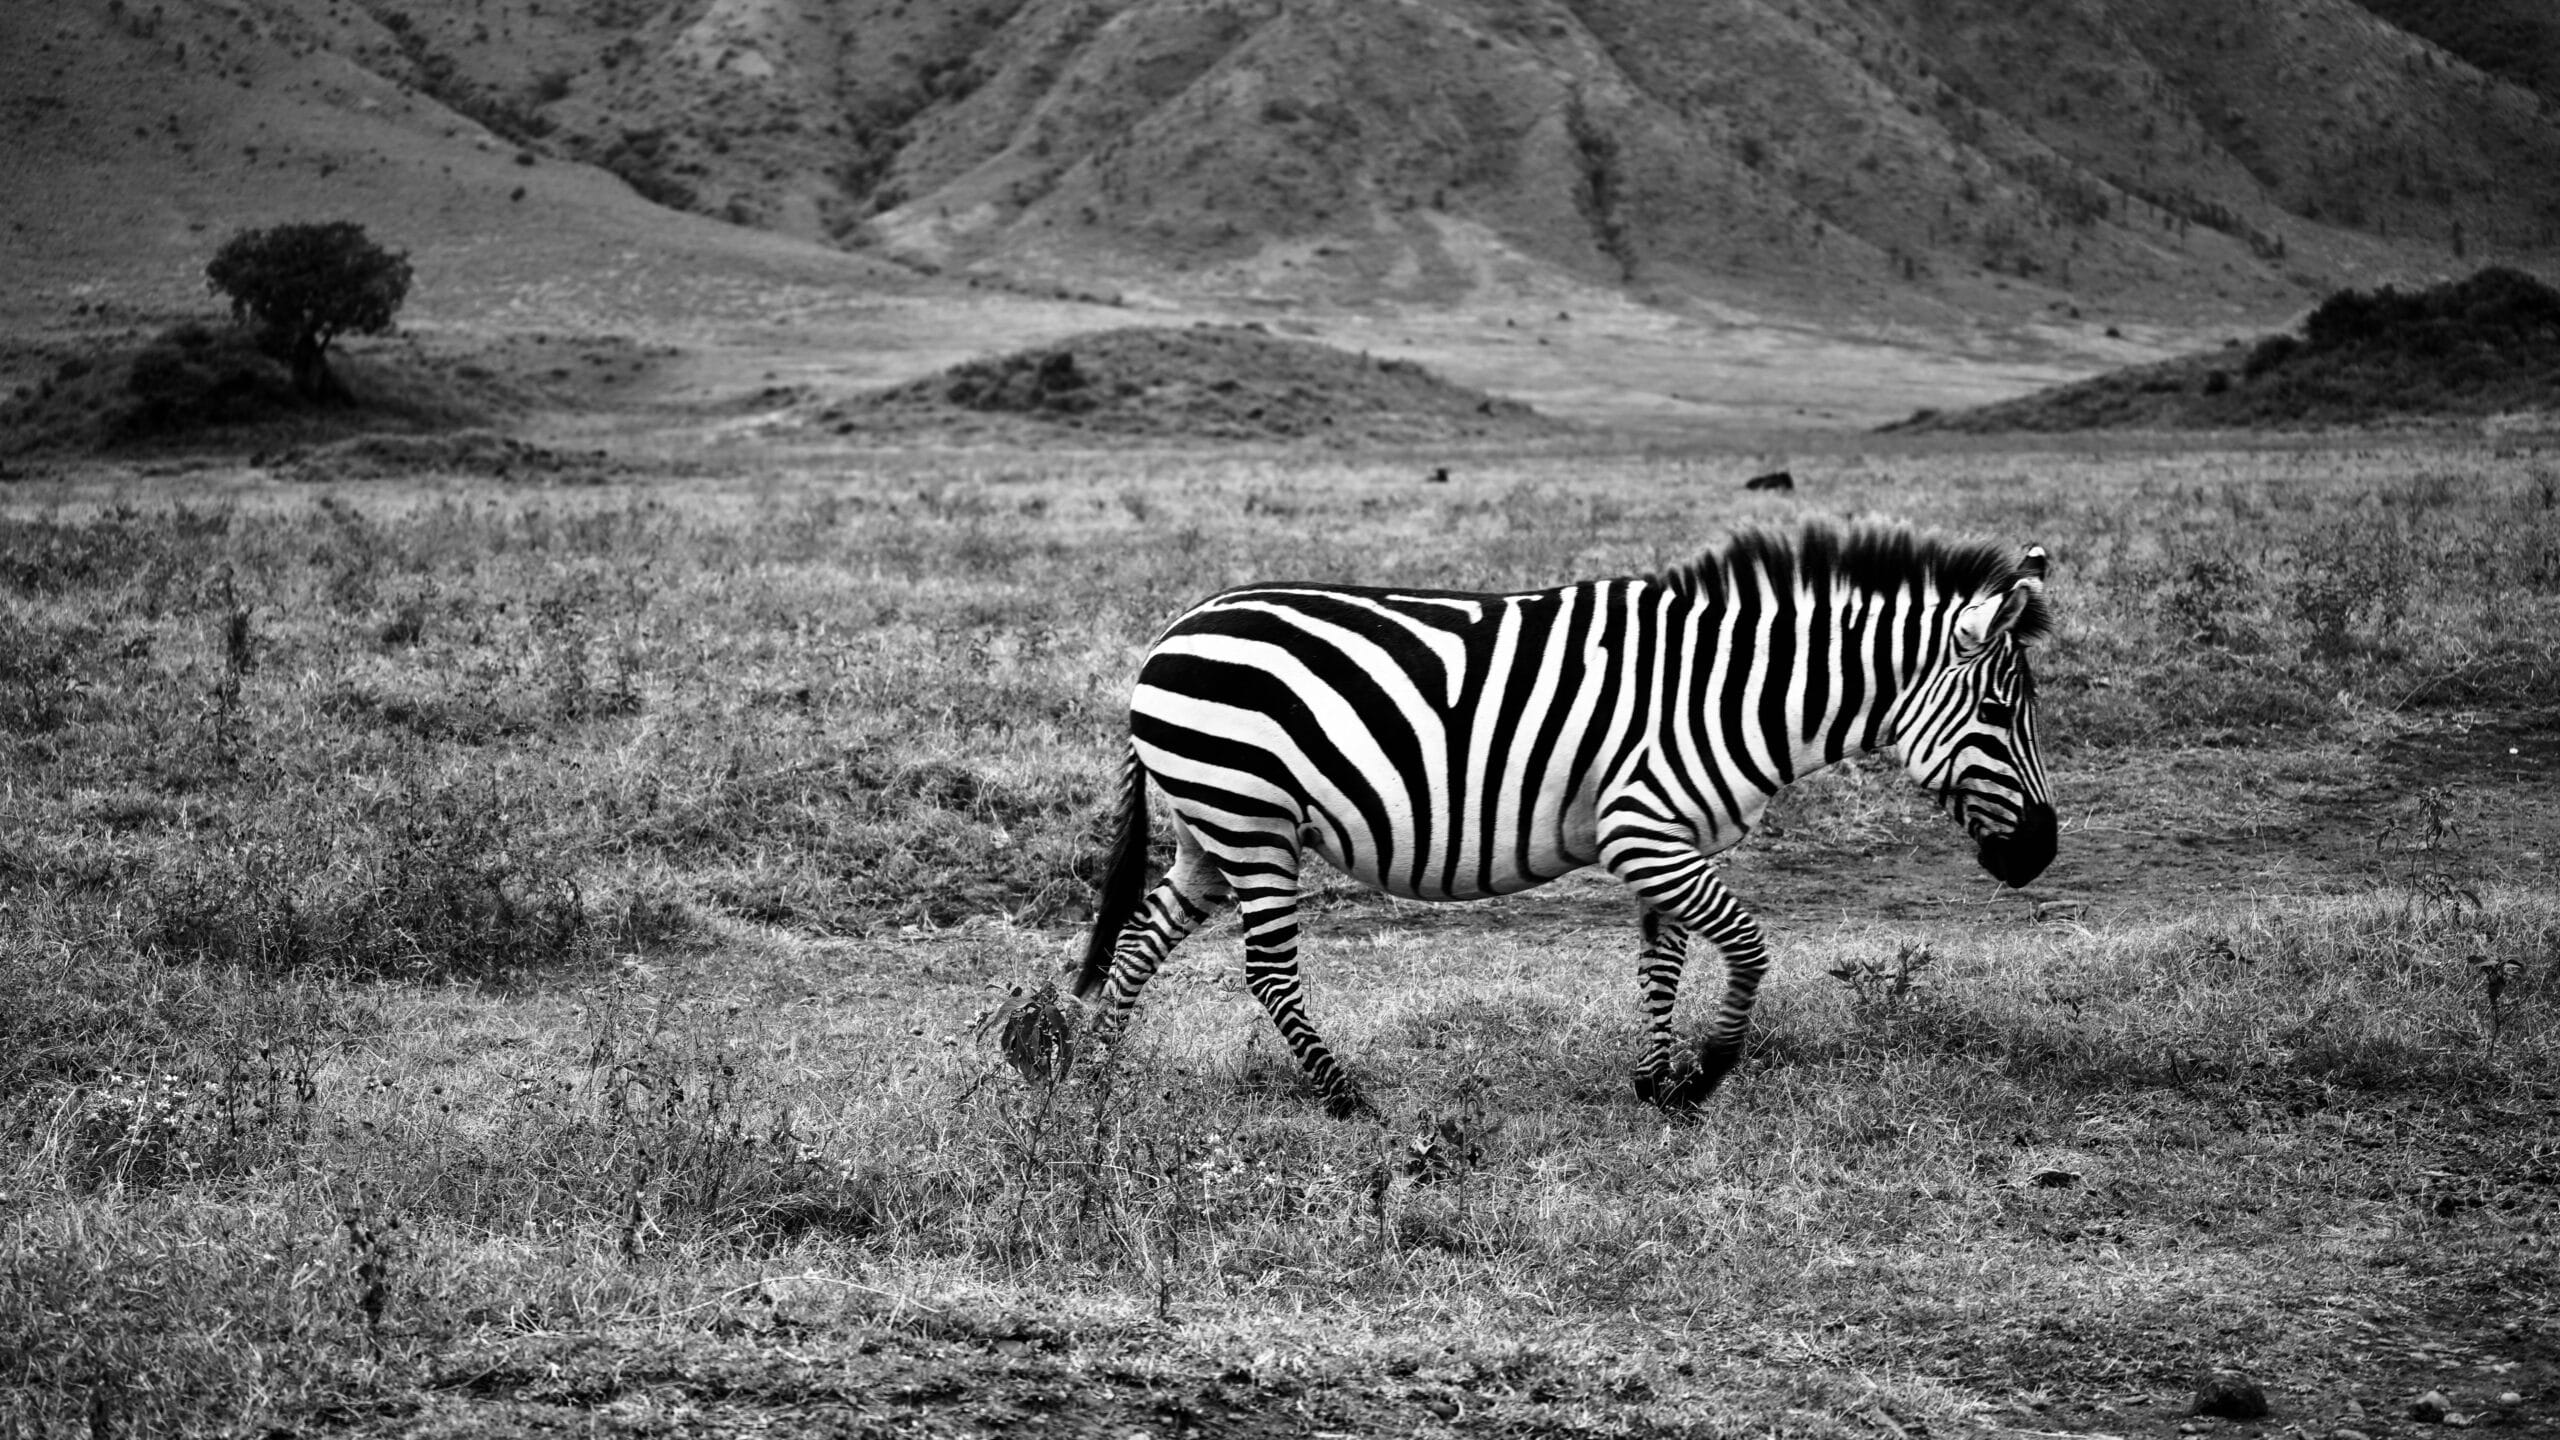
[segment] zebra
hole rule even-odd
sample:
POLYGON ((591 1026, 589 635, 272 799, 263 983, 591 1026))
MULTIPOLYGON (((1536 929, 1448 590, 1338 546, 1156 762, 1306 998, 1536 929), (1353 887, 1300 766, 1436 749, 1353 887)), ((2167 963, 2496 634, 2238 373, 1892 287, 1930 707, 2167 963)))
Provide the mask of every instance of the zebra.
POLYGON ((1922 536, 1902 527, 1812 525, 1790 535, 1751 530, 1669 572, 1517 592, 1470 592, 1301 583, 1256 584, 1215 594, 1172 621, 1142 659, 1131 698, 1115 835, 1074 991, 1106 1040, 1120 1031, 1143 987, 1176 944, 1231 899, 1242 915, 1248 984, 1332 1114, 1375 1113, 1305 1013, 1297 964, 1299 880, 1309 853, 1391 896, 1448 902, 1516 893, 1597 863, 1640 900, 1640 994, 1648 1041, 1633 1080, 1640 1099, 1673 1110, 1705 1102, 1739 1058, 1767 958, 1760 928, 1709 864, 1745 837, 1777 790, 1852 753, 1887 749, 1975 838, 1980 865, 2011 888, 2033 881, 2056 854, 2057 823, 2036 741, 2034 683, 2025 645, 2048 631, 2042 546, 2013 561, 1994 546, 1922 536), (1671 1015, 1693 938, 1724 961, 1722 1004, 1692 1056, 1676 1057, 1671 1015), (1166 876, 1147 890, 1150 781, 1170 813, 1176 852, 1166 876))

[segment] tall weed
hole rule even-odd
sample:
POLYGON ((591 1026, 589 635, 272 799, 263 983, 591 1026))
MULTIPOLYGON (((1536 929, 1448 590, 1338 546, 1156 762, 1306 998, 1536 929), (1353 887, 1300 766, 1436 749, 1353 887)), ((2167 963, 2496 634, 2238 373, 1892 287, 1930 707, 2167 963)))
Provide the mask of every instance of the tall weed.
POLYGON ((2294 569, 2283 589, 2286 606, 2305 632, 2304 653, 2319 663, 2336 667, 2361 654, 2395 659, 2405 643, 2401 628, 2409 613, 2412 587, 2419 570, 2415 537, 2386 513, 2377 511, 2318 524, 2298 540, 2294 569))

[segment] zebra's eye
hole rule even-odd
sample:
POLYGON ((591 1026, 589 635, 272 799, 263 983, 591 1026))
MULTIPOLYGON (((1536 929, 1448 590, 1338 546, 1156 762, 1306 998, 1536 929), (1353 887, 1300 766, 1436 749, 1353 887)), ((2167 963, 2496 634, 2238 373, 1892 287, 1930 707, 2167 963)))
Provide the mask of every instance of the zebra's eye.
POLYGON ((2012 722, 2013 712, 2010 704, 1995 700, 1984 700, 1979 706, 1977 716, 1979 722, 1987 725, 2006 726, 2012 722))

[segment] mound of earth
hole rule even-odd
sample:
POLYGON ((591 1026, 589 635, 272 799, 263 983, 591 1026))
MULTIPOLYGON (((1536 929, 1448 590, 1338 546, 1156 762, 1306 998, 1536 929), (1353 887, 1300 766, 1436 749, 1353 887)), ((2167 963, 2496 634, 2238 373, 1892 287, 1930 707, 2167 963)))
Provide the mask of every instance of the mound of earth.
POLYGON ((224 324, 188 320, 150 335, 99 339, 74 349, 47 373, 0 402, 0 454, 239 444, 307 443, 371 431, 431 432, 482 426, 522 408, 523 395, 485 369, 439 363, 412 344, 391 343, 335 356, 330 368, 347 393, 343 399, 317 402, 296 392, 288 365, 263 349, 252 330, 224 324))
POLYGON ((2523 272, 2493 266, 2463 280, 2406 293, 2390 288, 2336 291, 2305 319, 2300 334, 2278 333, 2244 348, 2236 340, 2222 350, 2118 371, 1988 406, 1947 414, 1924 411, 1885 430, 1958 432, 2286 428, 2535 413, 2560 417, 2560 292, 2523 272))
POLYGON ((443 433, 363 435, 311 448, 256 454, 251 461, 291 479, 306 481, 395 478, 426 475, 466 475, 500 479, 541 478, 574 483, 601 479, 616 469, 605 451, 560 451, 480 428, 443 433))
POLYGON ((931 434, 985 439, 1064 430, 1095 436, 1152 439, 1414 441, 1553 433, 1565 427, 1524 404, 1447 382, 1415 363, 1355 354, 1312 342, 1274 337, 1257 326, 1202 326, 1185 329, 1141 327, 1094 333, 1052 346, 969 362, 891 389, 850 397, 816 412, 815 421, 839 434, 892 437, 931 434))

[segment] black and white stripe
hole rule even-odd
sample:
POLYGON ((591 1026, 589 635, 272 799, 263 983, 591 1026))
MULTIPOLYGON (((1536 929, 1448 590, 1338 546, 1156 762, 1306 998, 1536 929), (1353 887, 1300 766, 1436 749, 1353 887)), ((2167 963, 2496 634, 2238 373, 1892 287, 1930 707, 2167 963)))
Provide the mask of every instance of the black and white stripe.
POLYGON ((1637 891, 1642 907, 1641 996, 1652 1034, 1635 1082, 1645 1099, 1676 1106, 1706 1099, 1739 1055, 1766 958, 1759 928, 1710 870, 1709 858, 1742 840, 1780 787, 1851 753, 1888 749, 1965 824, 1988 871, 2013 887, 2033 879, 2053 857, 2057 827, 2035 743, 2033 685, 2023 644, 2044 632, 2042 549, 2013 562, 1988 546, 1937 542, 1895 528, 1809 529, 1791 538, 1755 533, 1672 573, 1504 595, 1282 583, 1215 595, 1174 621, 1144 658, 1133 697, 1119 829, 1076 990, 1115 1028, 1172 947, 1230 898, 1242 913, 1249 983, 1308 1075, 1339 1114, 1366 1105, 1305 1014, 1296 964, 1298 873, 1309 852, 1388 894, 1432 901, 1508 895, 1597 863, 1637 891), (1725 962, 1726 992, 1691 1066, 1675 1064, 1671 1011, 1693 937, 1725 962), (1144 889, 1150 779, 1171 813, 1177 856, 1161 884, 1144 889))

